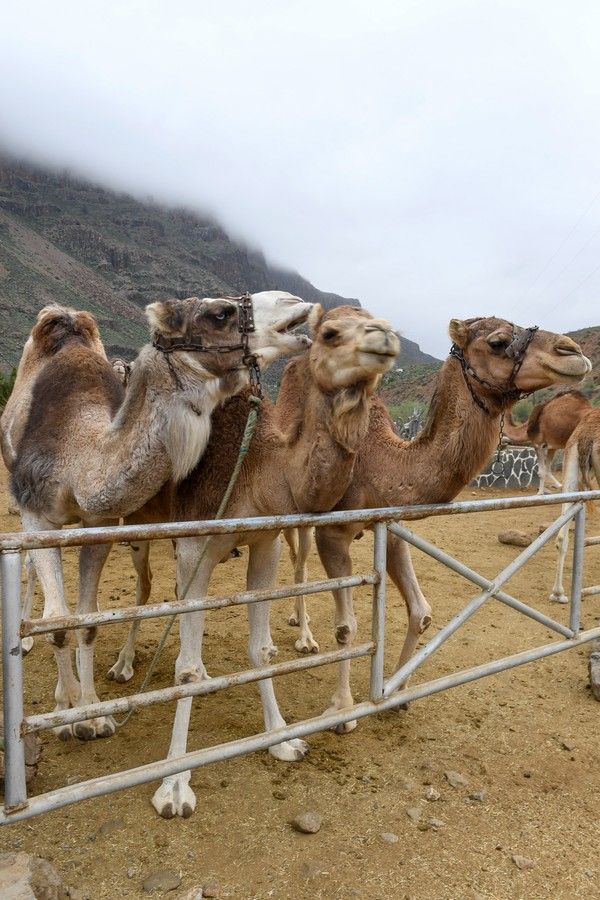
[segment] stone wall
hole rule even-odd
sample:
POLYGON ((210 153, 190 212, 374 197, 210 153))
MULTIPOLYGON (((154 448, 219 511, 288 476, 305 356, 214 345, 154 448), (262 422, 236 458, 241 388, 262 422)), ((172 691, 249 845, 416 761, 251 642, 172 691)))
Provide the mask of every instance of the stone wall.
POLYGON ((492 472, 492 465, 495 461, 495 454, 487 467, 470 484, 476 487, 490 487, 503 488, 510 487, 537 488, 539 484, 536 453, 533 447, 508 447, 501 452, 502 473, 492 472))

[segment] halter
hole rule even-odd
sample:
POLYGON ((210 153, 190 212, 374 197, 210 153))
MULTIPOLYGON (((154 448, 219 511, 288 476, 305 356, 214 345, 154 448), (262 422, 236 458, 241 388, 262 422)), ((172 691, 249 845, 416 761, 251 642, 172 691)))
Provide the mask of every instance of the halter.
POLYGON ((469 378, 481 385, 497 397, 502 406, 500 415, 499 440, 496 451, 496 457, 491 469, 494 474, 501 474, 503 470, 501 459, 503 430, 505 414, 504 405, 506 401, 514 402, 529 395, 533 391, 524 391, 515 387, 515 379, 523 363, 527 349, 539 327, 534 326, 523 329, 518 335, 512 324, 512 340, 505 350, 505 355, 513 360, 513 368, 504 386, 493 385, 481 377, 477 373, 466 361, 463 351, 457 344, 453 343, 450 350, 450 355, 459 361, 465 382, 474 401, 481 410, 488 415, 493 415, 490 409, 480 397, 476 394, 469 378))
POLYGON ((473 399, 477 406, 488 415, 492 415, 491 410, 475 392, 469 378, 480 384, 493 394, 497 395, 500 402, 507 401, 514 402, 528 395, 532 391, 523 391, 514 386, 515 379, 523 363, 527 349, 539 327, 533 326, 522 330, 518 335, 513 324, 512 329, 512 339, 505 351, 506 356, 514 360, 512 370, 504 386, 493 385, 481 377, 477 373, 466 361, 463 351, 457 344, 453 343, 449 354, 459 361, 465 382, 473 399))
POLYGON ((170 358, 170 354, 177 352, 210 352, 227 353, 242 350, 242 363, 248 368, 251 388, 254 395, 262 398, 262 389, 260 377, 260 370, 256 356, 250 351, 249 340, 250 334, 255 332, 255 326, 253 304, 251 295, 247 292, 239 296, 228 296, 220 298, 238 303, 238 331, 240 335, 239 343, 231 345, 212 345, 203 343, 201 339, 193 339, 191 333, 191 323, 186 337, 179 339, 170 339, 160 335, 152 341, 152 346, 164 355, 169 369, 178 389, 182 391, 183 387, 170 358))

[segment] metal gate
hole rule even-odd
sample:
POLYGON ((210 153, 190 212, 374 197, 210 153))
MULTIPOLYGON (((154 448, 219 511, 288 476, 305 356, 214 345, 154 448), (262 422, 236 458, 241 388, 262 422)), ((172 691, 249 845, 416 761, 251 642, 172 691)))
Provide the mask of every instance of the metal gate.
POLYGON ((600 627, 579 631, 585 527, 585 500, 600 500, 600 490, 556 495, 520 497, 308 515, 272 517, 5 534, 0 536, 0 571, 2 583, 2 656, 4 711, 5 801, 0 814, 0 824, 19 821, 57 808, 237 756, 373 714, 541 658, 576 647, 600 637, 600 627), (326 592, 333 588, 373 586, 372 640, 354 646, 217 677, 207 681, 170 687, 61 711, 24 716, 22 636, 205 610, 326 592), (251 591, 59 618, 21 622, 21 553, 26 550, 128 541, 139 541, 344 523, 359 522, 370 525, 374 532, 373 569, 369 572, 267 590, 251 591), (175 759, 163 759, 132 769, 109 774, 28 798, 25 784, 24 735, 61 725, 213 692, 233 686, 345 660, 371 656, 369 699, 343 710, 327 713, 281 728, 191 752, 175 759), (401 669, 384 679, 386 560, 388 530, 478 586, 482 590, 422 647, 401 669), (397 522, 431 516, 554 505, 568 503, 567 509, 491 581, 397 522), (562 639, 399 690, 399 686, 486 602, 494 598, 558 633, 562 639), (572 518, 575 522, 569 625, 564 625, 503 591, 504 584, 572 518))

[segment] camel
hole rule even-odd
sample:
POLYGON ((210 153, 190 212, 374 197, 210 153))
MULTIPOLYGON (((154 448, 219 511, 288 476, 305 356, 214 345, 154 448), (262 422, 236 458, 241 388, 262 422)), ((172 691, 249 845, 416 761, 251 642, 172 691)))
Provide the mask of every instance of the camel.
POLYGON ((508 425, 503 426, 503 433, 511 443, 522 444, 532 444, 536 452, 539 476, 539 494, 544 494, 546 482, 550 481, 554 487, 560 488, 561 484, 552 474, 552 464, 556 451, 565 447, 569 438, 581 420, 592 408, 588 399, 578 390, 571 389, 560 393, 535 406, 527 420, 520 425, 515 425, 510 416, 508 425))
MULTIPOLYGON (((563 490, 565 493, 591 489, 591 478, 592 474, 600 486, 600 409, 592 408, 581 420, 574 430, 566 445, 563 463, 563 490)), ((558 560, 554 585, 549 599, 554 602, 567 603, 569 598, 565 594, 563 581, 565 560, 568 547, 569 524, 562 528, 557 537, 558 560)), ((589 677, 592 694, 596 700, 600 701, 600 639, 593 642, 589 660, 589 677)), ((567 508, 566 503, 563 507, 563 513, 567 508)))
MULTIPOLYGON (((288 330, 304 322, 312 306, 285 292, 263 292, 240 300, 211 298, 156 302, 146 308, 153 339, 137 356, 128 393, 106 359, 95 320, 90 314, 56 306, 43 309, 26 345, 18 393, 28 413, 16 408, 1 424, 2 446, 8 448, 12 491, 18 502, 25 531, 46 530, 81 520, 84 526, 113 523, 147 503, 167 481, 180 482, 195 467, 206 446, 210 431, 210 415, 217 405, 247 384, 248 370, 243 360, 248 354, 263 367, 281 355, 304 350, 309 339, 288 330), (48 358, 30 383, 27 378, 31 359, 38 360, 48 358)), ((58 669, 57 710, 97 702, 93 674, 94 628, 77 631, 79 682, 72 669, 68 632, 56 632, 50 637, 58 669)), ((67 615, 59 549, 30 552, 44 595, 44 618, 67 615)), ((111 545, 81 547, 78 613, 97 610, 97 586, 111 545)), ((116 728, 111 718, 100 718, 57 729, 59 737, 67 739, 72 733, 83 739, 109 736, 116 728)))
MULTIPOLYGON (((358 449, 367 429, 369 401, 383 374, 392 366, 399 351, 399 340, 389 324, 359 308, 342 307, 326 312, 315 306, 308 319, 313 343, 308 353, 289 362, 283 375, 283 387, 291 401, 284 431, 269 400, 262 402, 257 428, 225 514, 228 519, 300 512, 325 512, 333 507, 349 485, 358 449)), ((249 405, 247 394, 241 393, 214 412, 211 436, 203 458, 193 472, 175 488, 173 515, 177 521, 214 518, 236 460, 249 405)), ((280 552, 279 533, 275 531, 214 536, 207 539, 190 538, 177 540, 178 587, 193 579, 188 596, 205 596, 213 568, 236 546, 248 545, 247 589, 264 589, 274 585, 280 552), (202 552, 199 568, 195 571, 201 546, 202 552)), ((180 651, 176 664, 176 679, 179 684, 208 678, 202 659, 203 612, 180 616, 180 651)), ((191 816, 196 802, 188 771, 165 779, 151 801, 162 817, 191 816)), ((269 603, 249 603, 249 656, 253 667, 267 664, 275 651, 269 630, 269 603)), ((185 754, 192 702, 190 697, 178 702, 168 757, 185 754)), ((266 731, 270 731, 284 725, 270 678, 259 682, 266 731)), ((269 752, 278 759, 293 761, 303 758, 308 748, 303 740, 290 740, 271 747, 269 752)))
MULTIPOLYGON (((454 346, 440 371, 425 426, 413 441, 404 441, 396 435, 384 404, 377 398, 371 399, 369 428, 361 446, 350 487, 335 508, 341 510, 387 507, 409 504, 442 503, 452 500, 486 464, 499 440, 500 414, 511 406, 518 394, 527 393, 555 384, 578 382, 592 367, 575 342, 565 336, 532 329, 524 330, 502 319, 493 317, 451 321, 449 331, 454 346)), ((431 610, 416 580, 408 548, 403 540, 388 533, 387 573, 404 598, 408 612, 408 629, 396 669, 400 668, 412 655, 421 635, 431 623, 431 610)), ((320 558, 329 578, 351 574, 350 544, 365 526, 359 523, 340 526, 328 526, 316 529, 316 542, 320 558)), ((353 643, 357 628, 350 589, 335 591, 335 638, 341 648, 353 643)), ((347 661, 339 667, 338 685, 332 699, 332 709, 337 710, 353 706, 347 661)), ((350 722, 335 729, 340 733, 351 731, 357 722, 350 722)), ((299 620, 308 629, 305 612, 301 608, 299 620)), ((296 564, 300 570, 305 566, 306 556, 296 564)), ((304 540, 304 549, 311 544, 308 538, 304 540)), ((280 402, 288 404, 284 393, 280 402)), ((309 632, 307 642, 314 640, 309 632)))

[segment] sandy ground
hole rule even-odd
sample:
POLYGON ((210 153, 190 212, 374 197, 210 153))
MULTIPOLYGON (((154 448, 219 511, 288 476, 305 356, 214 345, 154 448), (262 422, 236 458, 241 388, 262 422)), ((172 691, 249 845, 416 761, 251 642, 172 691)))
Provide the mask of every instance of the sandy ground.
MULTIPOLYGON (((73 806, 2 830, 2 848, 20 848, 54 861, 67 883, 91 898, 142 897, 142 879, 157 869, 173 869, 182 875, 175 897, 191 887, 216 879, 223 897, 249 898, 491 898, 600 897, 600 862, 598 854, 599 707, 586 687, 587 650, 573 651, 413 703, 411 709, 362 720, 354 732, 343 737, 329 732, 310 737, 311 751, 303 763, 282 764, 263 752, 196 771, 191 781, 199 802, 192 819, 160 820, 149 803, 155 784, 73 806), (303 810, 317 810, 324 819, 319 834, 308 836, 293 832, 288 820, 303 810), (443 773, 455 770, 469 780, 466 787, 451 788, 443 773), (521 872, 512 859, 513 853, 533 860, 533 868, 521 872), (434 803, 424 799, 430 785, 442 794, 434 803), (423 810, 417 824, 406 813, 415 807, 423 810), (432 817, 444 823, 436 829, 424 826, 432 817), (471 800, 469 794, 484 790, 484 800, 471 800), (384 833, 397 834, 398 842, 386 843, 384 833)), ((96 743, 62 742, 45 732, 43 764, 33 787, 36 792, 160 758, 167 752, 174 707, 155 707, 139 712, 125 730, 96 743)), ((494 575, 519 552, 497 542, 498 531, 511 526, 534 532, 550 511, 532 510, 431 519, 416 524, 416 530, 487 575, 494 575)), ((426 667, 421 677, 442 674, 547 641, 548 630, 491 601, 426 667)), ((194 702, 190 750, 263 730, 257 687, 252 684, 194 702)), ((204 660, 211 675, 246 668, 246 617, 243 609, 209 614, 204 660)), ((288 722, 317 714, 327 707, 336 675, 331 666, 279 680, 276 691, 288 722)), ((154 621, 143 623, 136 675, 126 687, 104 678, 125 635, 124 627, 105 628, 97 642, 97 683, 101 698, 137 690, 162 626, 154 621)), ((434 612, 433 634, 474 593, 465 582, 416 552, 415 567, 434 612)), ((510 582, 511 593, 564 620, 565 608, 552 608, 547 599, 553 576, 554 550, 550 545, 510 582)), ((49 645, 41 638, 25 661, 28 712, 52 709, 55 671, 49 645)), ((134 576, 126 547, 113 548, 101 585, 101 609, 134 602, 134 576)), ((169 544, 153 548, 154 601, 172 596, 174 566, 169 544)), ((389 590, 387 648, 388 671, 393 665, 405 630, 405 612, 394 590, 389 590)), ((325 597, 310 602, 314 633, 324 649, 334 649, 332 599, 325 597)), ((280 659, 293 658, 294 630, 286 624, 291 600, 273 607, 272 622, 280 659)), ((211 590, 221 593, 242 586, 246 560, 245 556, 218 567, 211 590)), ((170 685, 178 638, 170 637, 152 687, 170 685)), ((356 597, 361 639, 369 638, 370 592, 363 588, 356 597)), ((363 659, 352 666, 355 699, 368 696, 368 665, 363 659)), ((356 571, 371 568, 372 539, 369 535, 353 546, 356 571)), ((585 583, 600 581, 600 552, 593 548, 587 552, 585 583)), ((76 552, 64 553, 69 598, 74 599, 76 552)), ((598 622, 599 600, 585 601, 583 619, 587 628, 598 622)), ((14 531, 16 519, 2 514, 0 527, 14 531)), ((289 562, 281 561, 281 581, 291 581, 289 562)), ((322 572, 314 555, 310 567, 311 578, 322 572)), ((7 510, 3 482, 0 509, 7 510)))

